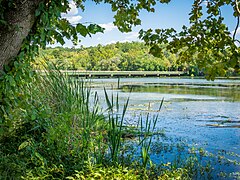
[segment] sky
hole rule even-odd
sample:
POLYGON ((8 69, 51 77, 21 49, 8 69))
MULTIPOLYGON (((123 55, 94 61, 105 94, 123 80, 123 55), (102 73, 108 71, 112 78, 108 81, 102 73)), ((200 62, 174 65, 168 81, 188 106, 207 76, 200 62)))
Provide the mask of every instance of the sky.
MULTIPOLYGON (((152 29, 161 28, 174 28, 179 31, 183 25, 190 25, 188 20, 193 0, 173 0, 168 4, 159 4, 154 8, 156 9, 154 13, 150 13, 145 10, 140 12, 140 19, 142 20, 142 24, 133 28, 131 33, 122 33, 113 25, 114 17, 115 13, 111 11, 111 5, 102 3, 101 4, 97 4, 89 0, 86 0, 85 6, 85 10, 83 11, 77 8, 71 0, 70 3, 71 10, 66 14, 62 14, 62 17, 67 18, 69 22, 73 24, 82 23, 86 25, 92 23, 96 23, 105 28, 105 32, 96 34, 91 37, 78 37, 82 41, 76 47, 82 46, 86 47, 93 46, 100 44, 104 45, 119 42, 123 42, 140 41, 138 38, 138 30, 142 29, 146 30, 150 28, 152 29)), ((222 14, 224 18, 224 22, 228 25, 230 31, 233 32, 235 28, 236 24, 236 19, 232 16, 233 12, 232 7, 228 6, 222 7, 222 14)), ((71 42, 66 40, 64 47, 68 47, 70 48, 75 46, 71 42)), ((240 28, 238 28, 237 38, 240 39, 240 28)), ((52 46, 62 46, 59 44, 55 44, 52 46)))

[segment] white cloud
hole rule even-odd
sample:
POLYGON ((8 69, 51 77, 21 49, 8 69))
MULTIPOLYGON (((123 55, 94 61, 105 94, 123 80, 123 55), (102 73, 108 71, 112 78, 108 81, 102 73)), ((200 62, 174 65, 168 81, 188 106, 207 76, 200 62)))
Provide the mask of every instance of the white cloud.
POLYGON ((112 40, 112 41, 105 43, 106 44, 115 44, 117 41, 112 40))
POLYGON ((104 24, 99 24, 99 26, 102 26, 100 27, 105 28, 105 32, 115 30, 113 29, 117 29, 116 25, 115 27, 113 23, 106 23, 104 24))
MULTIPOLYGON (((240 27, 239 27, 236 32, 235 38, 236 40, 240 40, 240 27)), ((240 47, 240 43, 237 41, 235 41, 235 44, 239 47, 240 47)), ((231 32, 231 37, 233 37, 235 30, 234 30, 232 31, 231 32)))
MULTIPOLYGON (((236 36, 239 36, 240 34, 240 27, 239 27, 236 32, 236 36)), ((235 31, 234 29, 232 32, 231 30, 231 32, 232 37, 235 31)))
POLYGON ((79 23, 82 18, 82 16, 78 15, 78 10, 74 2, 72 1, 70 1, 69 4, 70 10, 66 12, 68 13, 63 13, 61 14, 63 18, 66 18, 71 24, 75 24, 79 23))
POLYGON ((125 39, 125 40, 118 41, 121 43, 130 42, 131 42, 131 41, 125 39))
POLYGON ((240 35, 240 26, 237 30, 236 35, 240 35))
POLYGON ((236 46, 240 47, 240 43, 236 41, 235 44, 236 46))
POLYGON ((72 1, 70 1, 69 4, 70 10, 66 12, 68 13, 62 13, 62 16, 67 17, 74 16, 78 14, 78 10, 74 2, 72 1))
POLYGON ((134 39, 134 40, 138 39, 138 34, 139 36, 138 32, 128 32, 130 33, 125 33, 126 37, 126 39, 130 40, 134 39))
POLYGON ((67 17, 66 18, 71 24, 75 24, 79 23, 82 18, 82 16, 78 15, 77 16, 73 16, 67 17))
POLYGON ((76 15, 78 14, 78 10, 74 2, 71 1, 69 5, 70 7, 70 11, 67 12, 67 14, 71 16, 76 15))
POLYGON ((110 44, 116 44, 117 42, 121 43, 130 42, 132 42, 126 39, 123 40, 120 40, 116 41, 112 40, 114 41, 110 41, 106 43, 105 44, 105 45, 110 44))

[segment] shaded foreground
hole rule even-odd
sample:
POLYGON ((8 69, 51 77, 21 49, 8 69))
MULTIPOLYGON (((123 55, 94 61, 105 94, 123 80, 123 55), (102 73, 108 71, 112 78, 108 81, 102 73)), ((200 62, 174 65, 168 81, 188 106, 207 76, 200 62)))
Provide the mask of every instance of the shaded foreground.
MULTIPOLYGON (((73 80, 58 71, 53 71, 44 76, 35 76, 31 82, 17 89, 18 96, 12 104, 2 107, 4 114, 1 118, 0 145, 2 147, 0 151, 0 179, 88 179, 92 178, 97 179, 175 179, 212 178, 217 177, 212 172, 211 164, 207 162, 205 156, 210 156, 214 159, 218 159, 214 155, 205 153, 204 149, 196 149, 185 144, 174 144, 167 142, 163 132, 156 128, 156 125, 163 101, 158 106, 156 112, 140 115, 136 126, 128 126, 124 121, 128 105, 129 98, 121 108, 119 105, 119 97, 109 96, 106 90, 104 91, 105 99, 107 106, 105 111, 101 110, 97 93, 93 94, 93 98, 90 90, 82 83, 73 80), (163 156, 168 156, 172 149, 176 149, 179 153, 168 162, 161 162, 154 164, 151 160, 151 151, 162 153, 163 156), (187 149, 191 150, 187 155, 185 152, 183 157, 181 153, 187 149)), ((227 174, 221 172, 217 176, 232 178, 239 176, 237 173, 227 174)))

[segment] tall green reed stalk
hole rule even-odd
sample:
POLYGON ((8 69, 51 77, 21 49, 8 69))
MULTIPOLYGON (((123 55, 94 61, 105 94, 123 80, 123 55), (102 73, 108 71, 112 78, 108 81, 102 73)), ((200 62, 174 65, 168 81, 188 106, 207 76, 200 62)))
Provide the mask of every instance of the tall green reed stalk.
POLYGON ((152 144, 153 133, 156 127, 156 125, 159 115, 159 113, 162 107, 164 99, 162 99, 156 115, 153 115, 152 119, 150 116, 150 113, 148 112, 146 117, 145 124, 144 122, 142 114, 139 119, 140 127, 140 131, 142 135, 143 136, 139 136, 139 146, 141 146, 141 151, 142 165, 146 170, 148 163, 152 164, 151 161, 149 152, 150 150, 151 142, 152 144))
POLYGON ((123 124, 124 119, 127 109, 129 101, 129 96, 126 102, 123 106, 123 109, 121 113, 119 113, 119 99, 118 95, 117 95, 115 104, 114 106, 114 100, 113 93, 110 100, 109 97, 105 88, 104 87, 105 98, 107 103, 108 109, 108 129, 108 141, 111 157, 111 159, 113 163, 117 163, 118 162, 118 158, 120 151, 121 146, 122 144, 123 124), (114 110, 115 106, 116 104, 116 111, 114 110))

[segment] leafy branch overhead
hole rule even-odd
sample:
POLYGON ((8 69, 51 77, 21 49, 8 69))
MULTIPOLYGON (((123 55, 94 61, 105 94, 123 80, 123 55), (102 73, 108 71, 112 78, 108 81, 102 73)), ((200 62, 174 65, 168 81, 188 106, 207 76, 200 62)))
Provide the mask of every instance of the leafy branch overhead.
POLYGON ((195 0, 192 6, 189 19, 190 24, 189 27, 183 26, 181 31, 177 32, 173 29, 160 29, 143 31, 142 29, 140 32, 140 38, 144 40, 149 45, 153 48, 149 51, 156 56, 161 56, 161 44, 165 44, 170 51, 178 54, 181 63, 193 63, 203 70, 207 76, 208 79, 213 79, 217 76, 224 76, 229 68, 233 68, 239 73, 240 54, 239 53, 239 40, 235 38, 239 25, 239 14, 238 8, 240 4, 236 1, 211 1, 195 0), (231 5, 233 9, 233 15, 237 20, 235 31, 232 36, 229 29, 224 22, 224 18, 221 13, 221 8, 227 5, 231 5), (207 17, 204 16, 203 7, 203 2, 207 3, 206 7, 207 9, 207 17), (197 55, 197 61, 192 60, 193 55, 197 55))
MULTIPOLYGON (((203 70, 209 79, 213 79, 217 76, 224 76, 229 68, 235 69, 236 72, 239 72, 239 64, 240 60, 239 51, 239 40, 236 36, 239 26, 240 8, 240 4, 238 0, 194 0, 191 11, 189 14, 189 26, 183 26, 180 33, 173 29, 140 30, 139 36, 146 44, 151 46, 150 53, 157 57, 161 57, 162 53, 161 49, 162 45, 179 56, 180 63, 189 63, 196 64, 199 68, 203 70), (221 9, 226 6, 232 7, 232 16, 236 18, 236 26, 232 35, 230 30, 224 22, 224 17, 222 16, 221 9), (198 61, 193 61, 192 55, 198 56, 198 61)), ((38 52, 39 47, 45 48, 47 44, 58 42, 63 45, 65 42, 64 38, 71 40, 75 44, 79 43, 79 38, 88 36, 100 32, 104 32, 103 28, 96 24, 87 24, 81 23, 75 24, 71 24, 66 18, 62 17, 62 13, 67 13, 70 9, 70 2, 67 0, 34 0, 36 6, 34 16, 33 23, 21 44, 21 50, 27 57, 31 57, 38 52)), ((110 0, 92 0, 97 4, 102 3, 106 3, 110 4, 113 12, 115 12, 114 19, 114 24, 121 32, 130 32, 133 26, 141 25, 141 20, 138 13, 142 10, 150 12, 155 12, 157 3, 171 3, 171 0, 126 0, 122 1, 118 0, 114 1, 110 0)), ((11 23, 15 21, 8 15, 24 5, 29 1, 20 0, 14 1, 0 0, 0 33, 1 37, 8 31, 18 28, 18 31, 21 31, 17 23, 11 23)), ((84 4, 87 0, 73 0, 77 7, 84 11, 85 7, 84 4)), ((6 60, 0 63, 0 69, 2 69, 2 64, 5 65, 12 61, 6 60)), ((14 55, 8 58, 14 59, 14 55)))

